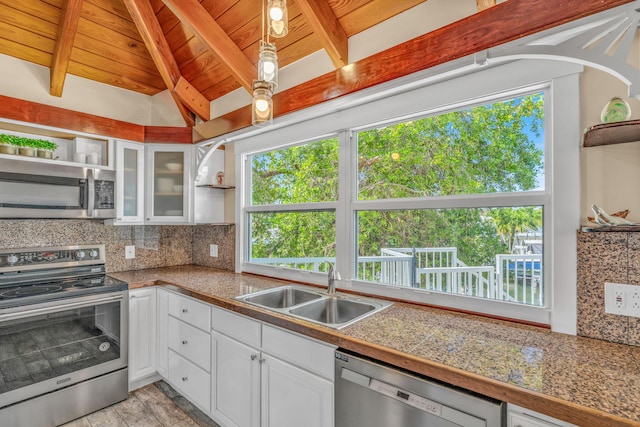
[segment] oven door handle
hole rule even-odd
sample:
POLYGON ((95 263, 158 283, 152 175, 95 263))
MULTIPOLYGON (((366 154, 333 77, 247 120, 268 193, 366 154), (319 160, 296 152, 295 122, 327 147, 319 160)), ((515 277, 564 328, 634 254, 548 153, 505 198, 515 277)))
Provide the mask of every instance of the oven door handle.
POLYGON ((88 196, 87 215, 89 218, 93 218, 95 209, 95 180, 94 173, 93 169, 87 169, 88 187, 88 196))
POLYGON ((0 322, 20 319, 32 316, 48 314, 63 311, 69 309, 79 308, 92 306, 117 301, 123 299, 123 295, 115 295, 113 296, 93 299, 63 304, 57 304, 50 306, 34 309, 23 311, 19 311, 10 313, 0 314, 0 322))

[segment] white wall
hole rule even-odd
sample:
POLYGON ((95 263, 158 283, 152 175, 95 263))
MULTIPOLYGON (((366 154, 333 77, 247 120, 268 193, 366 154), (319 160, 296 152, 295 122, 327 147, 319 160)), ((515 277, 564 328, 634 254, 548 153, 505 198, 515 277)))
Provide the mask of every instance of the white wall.
POLYGON ((153 97, 67 74, 65 81, 62 97, 51 96, 49 91, 50 81, 50 68, 35 64, 5 55, 0 54, 0 67, 2 79, 0 79, 0 95, 6 96, 85 113, 142 125, 185 126, 170 95, 162 93, 153 97))

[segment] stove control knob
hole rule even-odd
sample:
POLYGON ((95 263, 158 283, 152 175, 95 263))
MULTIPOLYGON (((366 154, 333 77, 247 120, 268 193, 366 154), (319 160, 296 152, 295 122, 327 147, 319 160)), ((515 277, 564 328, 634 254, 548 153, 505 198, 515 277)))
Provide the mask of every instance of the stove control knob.
POLYGON ((12 265, 18 262, 18 257, 14 254, 12 254, 7 257, 7 262, 12 265))
POLYGON ((84 256, 86 255, 84 251, 83 251, 80 250, 75 252, 75 258, 79 260, 81 260, 86 257, 84 256))
POLYGON ((90 257, 92 258, 96 258, 98 255, 98 251, 96 249, 92 249, 89 253, 90 257))

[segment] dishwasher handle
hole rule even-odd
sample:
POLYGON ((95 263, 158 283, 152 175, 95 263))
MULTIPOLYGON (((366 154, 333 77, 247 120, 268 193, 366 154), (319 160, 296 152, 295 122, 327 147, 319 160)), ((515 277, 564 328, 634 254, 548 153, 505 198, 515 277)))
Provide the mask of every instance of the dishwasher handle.
POLYGON ((371 382, 371 378, 343 367, 341 370, 341 378, 367 388, 369 388, 370 382, 371 382))

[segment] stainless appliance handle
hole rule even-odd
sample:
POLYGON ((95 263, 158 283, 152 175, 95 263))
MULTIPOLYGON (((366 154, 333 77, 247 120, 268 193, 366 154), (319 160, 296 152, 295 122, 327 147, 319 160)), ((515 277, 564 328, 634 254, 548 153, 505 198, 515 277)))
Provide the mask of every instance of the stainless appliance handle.
POLYGON ((94 169, 87 169, 88 187, 88 204, 87 213, 88 217, 93 218, 95 209, 95 184, 94 169))
POLYGON ((3 314, 0 314, 0 322, 20 319, 36 315, 40 315, 63 311, 69 309, 86 307, 121 300, 123 299, 123 294, 106 297, 86 300, 63 304, 57 304, 49 307, 45 307, 29 310, 3 314))

